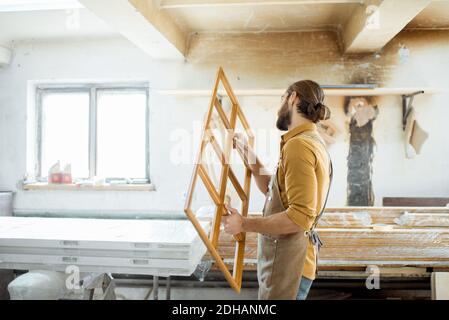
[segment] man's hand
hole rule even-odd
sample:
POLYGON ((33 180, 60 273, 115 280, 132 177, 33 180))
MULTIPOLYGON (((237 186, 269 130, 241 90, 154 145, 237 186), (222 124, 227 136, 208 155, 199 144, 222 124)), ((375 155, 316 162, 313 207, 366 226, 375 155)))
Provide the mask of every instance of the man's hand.
POLYGON ((249 143, 246 137, 243 133, 237 132, 235 132, 233 138, 234 148, 240 149, 243 153, 243 151, 247 151, 249 147, 249 143))
POLYGON ((234 147, 241 156, 243 159, 246 165, 254 165, 256 162, 256 156, 253 149, 250 146, 248 141, 245 136, 241 133, 235 133, 233 139, 233 143, 234 147))
POLYGON ((229 234, 234 235, 238 234, 244 231, 243 226, 243 218, 240 214, 236 209, 229 206, 225 205, 225 207, 229 213, 229 215, 225 216, 222 217, 225 232, 229 234))
POLYGON ((271 176, 271 172, 267 170, 258 158, 253 148, 249 145, 248 141, 245 136, 241 133, 235 133, 233 140, 234 147, 242 158, 246 166, 249 167, 254 177, 256 183, 260 191, 264 194, 266 194, 268 190, 268 186, 271 176))

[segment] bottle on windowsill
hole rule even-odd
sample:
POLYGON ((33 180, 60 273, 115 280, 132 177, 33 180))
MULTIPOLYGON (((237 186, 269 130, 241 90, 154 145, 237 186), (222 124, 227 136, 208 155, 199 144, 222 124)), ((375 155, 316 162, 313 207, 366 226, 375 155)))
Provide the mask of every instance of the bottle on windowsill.
POLYGON ((65 184, 71 184, 73 183, 71 169, 71 164, 69 164, 65 166, 63 171, 62 172, 62 183, 65 184))
POLYGON ((62 173, 60 167, 60 161, 59 161, 51 167, 48 173, 48 183, 53 184, 58 184, 62 183, 62 173))

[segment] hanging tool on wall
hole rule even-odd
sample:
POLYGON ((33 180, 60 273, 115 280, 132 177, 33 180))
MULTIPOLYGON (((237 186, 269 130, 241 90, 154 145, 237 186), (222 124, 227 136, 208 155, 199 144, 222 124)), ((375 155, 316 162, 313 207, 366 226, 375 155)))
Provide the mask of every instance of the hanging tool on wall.
POLYGON ((424 91, 418 91, 408 95, 402 95, 402 104, 403 118, 402 122, 405 135, 405 145, 406 157, 410 159, 415 157, 416 155, 420 153, 423 145, 428 138, 428 133, 423 130, 416 119, 416 115, 413 106, 414 97, 420 94, 424 94, 424 91))

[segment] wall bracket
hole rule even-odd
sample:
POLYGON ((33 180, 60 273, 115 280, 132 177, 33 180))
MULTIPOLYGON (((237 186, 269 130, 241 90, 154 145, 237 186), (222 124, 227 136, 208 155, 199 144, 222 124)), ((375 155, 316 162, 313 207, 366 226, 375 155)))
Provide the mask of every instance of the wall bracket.
POLYGON ((407 118, 413 106, 413 101, 415 96, 420 94, 424 94, 426 92, 422 90, 410 94, 404 95, 402 95, 402 121, 403 129, 405 132, 407 122, 407 118))

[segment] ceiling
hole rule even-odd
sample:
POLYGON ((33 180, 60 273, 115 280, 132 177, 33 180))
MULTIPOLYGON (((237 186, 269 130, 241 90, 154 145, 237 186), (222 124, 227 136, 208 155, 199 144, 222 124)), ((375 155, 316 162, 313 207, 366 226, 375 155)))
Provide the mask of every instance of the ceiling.
POLYGON ((422 28, 426 29, 439 28, 449 28, 449 1, 436 1, 432 3, 417 16, 407 27, 410 28, 422 28))
MULTIPOLYGON (((289 4, 285 1, 280 4, 253 4, 258 1, 252 1, 248 4, 232 5, 192 5, 188 4, 182 5, 182 1, 172 0, 161 0, 161 9, 168 13, 181 28, 189 33, 196 32, 268 32, 291 31, 324 30, 334 30, 344 26, 357 7, 362 5, 362 1, 344 1, 332 3, 328 0, 327 3, 289 4)), ((436 29, 449 27, 449 0, 435 0, 409 24, 406 28, 419 28, 436 29)), ((196 1, 185 1, 189 3, 196 1)))
MULTIPOLYGON (((361 0, 333 1, 323 1, 324 3, 295 4, 285 4, 289 1, 279 1, 275 4, 265 1, 238 1, 239 5, 228 4, 223 1, 213 0, 202 5, 193 5, 199 1, 187 0, 160 0, 160 10, 168 15, 186 34, 208 32, 232 32, 237 33, 248 32, 257 33, 268 32, 326 30, 339 30, 345 25, 356 8, 361 5, 361 0), (219 1, 221 5, 212 5, 219 1)), ((33 39, 41 40, 71 38, 98 37, 117 35, 115 31, 95 15, 80 5, 77 0, 0 0, 0 43, 33 39)), ((437 0, 432 3, 410 22, 407 28, 449 28, 449 0, 437 0)))
POLYGON ((344 4, 320 4, 306 5, 302 4, 284 5, 230 6, 209 6, 170 8, 163 9, 168 13, 181 28, 189 33, 196 32, 254 32, 271 32, 288 31, 311 30, 325 30, 334 29, 344 25, 358 4, 354 3, 348 3, 344 4))
POLYGON ((86 9, 73 9, 69 10, 27 11, 4 12, 0 12, 0 42, 6 42, 37 39, 40 40, 72 38, 99 37, 109 36, 115 34, 110 27, 86 9))
POLYGON ((0 0, 0 12, 30 11, 35 10, 48 10, 65 9, 82 8, 81 4, 76 0, 0 0))

